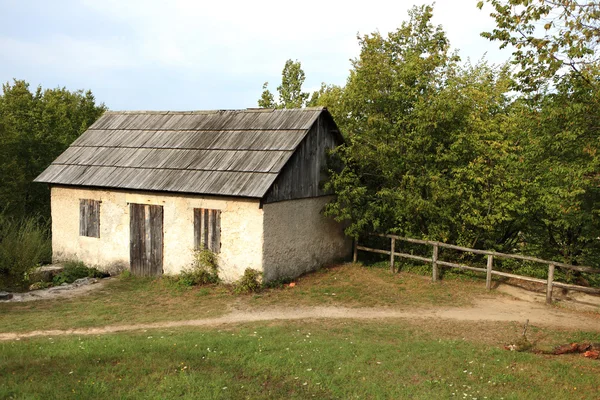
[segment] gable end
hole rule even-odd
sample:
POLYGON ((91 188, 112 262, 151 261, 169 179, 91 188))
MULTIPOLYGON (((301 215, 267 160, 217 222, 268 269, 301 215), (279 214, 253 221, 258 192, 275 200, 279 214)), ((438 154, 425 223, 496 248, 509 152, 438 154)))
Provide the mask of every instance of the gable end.
POLYGON ((264 204, 288 200, 323 196, 329 194, 322 189, 322 182, 326 177, 326 156, 328 151, 343 143, 343 139, 329 112, 323 111, 310 129, 307 135, 299 145, 263 198, 264 204))

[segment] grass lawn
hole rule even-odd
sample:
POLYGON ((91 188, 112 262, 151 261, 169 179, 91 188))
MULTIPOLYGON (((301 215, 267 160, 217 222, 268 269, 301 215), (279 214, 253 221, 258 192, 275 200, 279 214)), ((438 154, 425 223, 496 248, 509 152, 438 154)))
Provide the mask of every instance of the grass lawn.
MULTIPOLYGON (((261 399, 274 398, 316 398, 320 399, 381 398, 431 399, 442 398, 477 399, 599 399, 600 362, 577 356, 549 356, 512 352, 502 349, 501 344, 518 334, 520 327, 512 324, 490 323, 461 323, 449 321, 407 321, 365 322, 336 320, 245 324, 225 329, 181 329, 79 337, 40 338, 0 343, 0 398, 78 399, 83 398, 140 398, 144 399, 189 398, 261 399)), ((535 330, 531 335, 567 341, 585 339, 600 341, 600 334, 552 332, 535 330)))
POLYGON ((117 324, 147 323, 170 320, 198 319, 222 315, 232 308, 245 309, 258 309, 276 306, 285 307, 335 305, 349 307, 361 307, 384 306, 402 309, 416 306, 456 306, 467 305, 476 297, 502 295, 495 292, 486 293, 484 282, 458 276, 447 276, 443 281, 433 284, 428 277, 409 273, 391 274, 387 268, 373 267, 364 267, 359 264, 346 264, 323 269, 296 279, 296 286, 292 288, 282 285, 268 289, 257 295, 236 295, 228 286, 214 286, 198 288, 180 288, 167 279, 114 278, 102 289, 87 295, 69 299, 0 304, 0 332, 25 332, 23 331, 93 327, 117 324))
POLYGON ((155 280, 140 278, 132 278, 122 279, 118 277, 112 279, 101 289, 92 292, 88 295, 65 299, 0 304, 0 313, 1 317, 0 332, 17 331, 28 331, 40 329, 62 329, 101 326, 116 324, 141 323, 169 320, 194 319, 218 316, 226 312, 230 296, 229 291, 221 287, 204 288, 193 290, 181 290, 165 280, 155 280))

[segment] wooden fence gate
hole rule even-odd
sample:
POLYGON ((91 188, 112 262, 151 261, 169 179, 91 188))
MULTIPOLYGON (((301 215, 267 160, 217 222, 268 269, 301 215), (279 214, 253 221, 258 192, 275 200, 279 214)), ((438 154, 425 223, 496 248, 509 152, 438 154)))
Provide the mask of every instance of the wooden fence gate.
POLYGON ((156 276, 163 274, 163 207, 157 205, 135 204, 130 204, 130 270, 132 274, 143 276, 156 276))

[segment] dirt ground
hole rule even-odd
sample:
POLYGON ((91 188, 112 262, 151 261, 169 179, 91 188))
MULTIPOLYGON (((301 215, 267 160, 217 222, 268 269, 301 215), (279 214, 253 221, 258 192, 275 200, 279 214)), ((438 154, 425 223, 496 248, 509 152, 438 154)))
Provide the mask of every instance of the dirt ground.
MULTIPOLYGON (((598 312, 600 305, 600 297, 581 294, 569 294, 557 293, 557 304, 553 306, 545 305, 545 294, 526 290, 518 287, 502 284, 496 289, 508 295, 499 297, 478 299, 471 307, 438 307, 416 308, 408 311, 389 308, 306 307, 296 308, 272 308, 261 310, 233 308, 228 314, 215 318, 178 321, 167 321, 147 324, 115 325, 91 328, 62 330, 41 330, 22 333, 0 333, 0 340, 15 340, 36 336, 91 335, 151 329, 183 327, 215 327, 224 325, 262 321, 317 319, 345 319, 368 320, 399 319, 442 319, 458 321, 521 322, 528 320, 532 325, 569 330, 600 331, 600 316, 598 312)), ((37 299, 78 296, 103 287, 105 283, 101 281, 95 284, 67 290, 53 294, 37 294, 37 299)))

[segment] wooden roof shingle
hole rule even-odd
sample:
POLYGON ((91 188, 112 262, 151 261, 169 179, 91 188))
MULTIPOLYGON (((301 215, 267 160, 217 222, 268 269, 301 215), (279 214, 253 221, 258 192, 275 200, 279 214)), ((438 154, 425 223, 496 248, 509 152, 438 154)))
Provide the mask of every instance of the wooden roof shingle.
POLYGON ((106 112, 43 172, 34 180, 51 184, 219 195, 262 198, 269 189, 285 165, 324 109, 319 107, 313 108, 276 110, 262 109, 179 112, 134 111, 128 112, 106 112))

